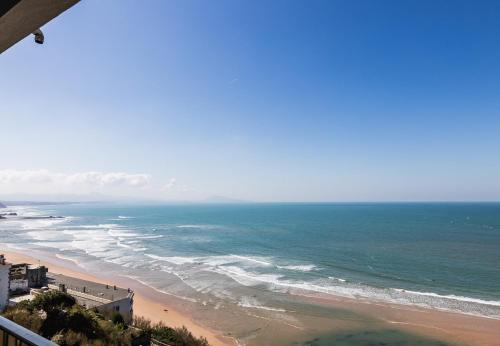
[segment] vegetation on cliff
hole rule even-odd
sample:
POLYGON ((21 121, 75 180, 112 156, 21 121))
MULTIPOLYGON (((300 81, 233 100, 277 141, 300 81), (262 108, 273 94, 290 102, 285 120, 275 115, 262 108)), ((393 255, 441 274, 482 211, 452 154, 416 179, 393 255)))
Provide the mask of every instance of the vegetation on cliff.
POLYGON ((197 338, 184 326, 180 328, 172 328, 167 326, 161 322, 154 324, 149 320, 141 317, 135 317, 132 325, 147 334, 150 338, 172 346, 209 346, 208 341, 203 337, 197 338))

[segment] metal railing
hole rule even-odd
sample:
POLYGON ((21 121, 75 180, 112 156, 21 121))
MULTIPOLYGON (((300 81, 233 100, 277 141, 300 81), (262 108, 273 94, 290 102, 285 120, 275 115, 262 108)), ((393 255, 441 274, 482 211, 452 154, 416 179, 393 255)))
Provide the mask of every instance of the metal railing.
POLYGON ((0 346, 57 346, 56 344, 29 330, 5 318, 0 316, 0 346))

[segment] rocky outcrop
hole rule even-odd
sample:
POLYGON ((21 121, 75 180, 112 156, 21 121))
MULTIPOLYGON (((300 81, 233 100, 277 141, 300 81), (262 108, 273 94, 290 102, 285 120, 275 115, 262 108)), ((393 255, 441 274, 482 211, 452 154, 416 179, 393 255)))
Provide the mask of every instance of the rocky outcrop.
POLYGON ((46 219, 64 219, 64 217, 62 216, 24 216, 26 217, 21 217, 21 219, 33 220, 46 219))

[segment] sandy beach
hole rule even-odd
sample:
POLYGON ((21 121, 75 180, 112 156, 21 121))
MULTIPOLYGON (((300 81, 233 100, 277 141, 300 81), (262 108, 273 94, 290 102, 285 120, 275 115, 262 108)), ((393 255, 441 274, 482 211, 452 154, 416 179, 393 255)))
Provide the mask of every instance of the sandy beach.
MULTIPOLYGON (((331 319, 315 321, 317 327, 315 333, 323 333, 330 328, 333 334, 348 331, 367 329, 387 332, 400 331, 413 335, 453 345, 500 345, 500 320, 410 306, 384 304, 361 300, 331 297, 324 299, 315 297, 310 300, 316 304, 332 307, 341 311, 346 311, 345 316, 339 317, 333 324, 331 319), (351 317, 351 313, 355 316, 365 316, 361 319, 351 317)), ((172 297, 154 290, 131 279, 120 277, 111 277, 107 280, 97 275, 92 275, 76 265, 75 263, 57 258, 30 256, 10 251, 1 250, 6 256, 9 262, 14 263, 22 262, 37 263, 48 266, 50 272, 79 277, 89 280, 132 288, 135 292, 134 305, 134 311, 135 315, 146 317, 154 321, 162 321, 168 325, 177 327, 184 325, 195 335, 206 337, 211 345, 232 345, 236 344, 233 338, 221 331, 217 331, 195 322, 191 315, 172 308, 172 297)), ((272 342, 274 332, 280 331, 289 338, 290 343, 304 337, 304 331, 288 323, 289 328, 278 321, 270 321, 266 324, 269 330, 268 341, 272 342)))

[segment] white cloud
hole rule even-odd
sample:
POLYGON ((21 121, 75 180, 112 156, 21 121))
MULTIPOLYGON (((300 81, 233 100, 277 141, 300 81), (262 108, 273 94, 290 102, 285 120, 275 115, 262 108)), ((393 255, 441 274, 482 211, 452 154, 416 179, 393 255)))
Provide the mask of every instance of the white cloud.
POLYGON ((67 175, 64 179, 71 184, 93 184, 101 186, 118 186, 139 187, 143 187, 149 184, 151 177, 147 174, 132 174, 121 172, 112 172, 108 173, 96 172, 84 172, 67 175))
POLYGON ((0 169, 0 197, 21 195, 34 196, 42 196, 73 195, 88 196, 125 197, 152 199, 185 200, 189 199, 196 200, 204 197, 204 193, 181 182, 175 177, 169 178, 164 184, 154 179, 150 174, 140 173, 116 172, 89 171, 64 173, 43 169, 28 170, 0 169))
POLYGON ((171 178, 168 182, 168 183, 164 185, 163 189, 168 190, 172 189, 175 185, 177 181, 176 178, 171 178))
POLYGON ((170 178, 168 182, 162 187, 162 190, 167 191, 169 191, 175 193, 180 193, 193 192, 196 190, 184 184, 179 184, 176 178, 170 178))
POLYGON ((16 170, 0 170, 0 184, 26 183, 47 183, 53 181, 53 174, 46 170, 26 170, 22 171, 16 170))
POLYGON ((38 186, 42 185, 46 187, 55 187, 64 189, 71 188, 82 188, 89 187, 94 188, 99 187, 103 188, 108 187, 142 188, 150 185, 151 177, 149 174, 133 174, 122 172, 104 172, 92 171, 88 172, 66 173, 53 172, 41 169, 43 170, 0 170, 0 186, 9 187, 9 190, 18 190, 22 187, 29 188, 34 185, 38 186))

